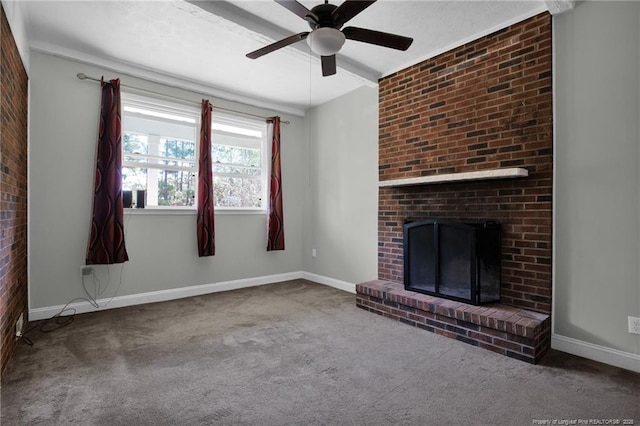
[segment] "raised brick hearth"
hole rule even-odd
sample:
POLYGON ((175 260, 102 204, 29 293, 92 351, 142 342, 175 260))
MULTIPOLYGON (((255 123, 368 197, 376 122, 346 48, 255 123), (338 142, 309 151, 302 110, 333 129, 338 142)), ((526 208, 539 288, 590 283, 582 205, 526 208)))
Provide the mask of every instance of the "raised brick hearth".
POLYGON ((535 363, 549 346, 552 287, 552 236, 553 136, 551 16, 545 12, 385 77, 379 81, 379 170, 378 281, 358 285, 358 306, 386 316, 513 357, 535 363), (410 220, 439 219, 467 223, 498 222, 502 230, 501 242, 500 305, 477 307, 403 291, 403 225, 410 220), (513 168, 524 172, 512 178, 456 182, 457 178, 486 173, 492 176, 513 168), (452 176, 454 181, 426 185, 421 178, 443 176, 452 176), (417 181, 423 182, 410 187, 402 183, 417 181))
POLYGON ((404 290, 402 284, 376 280, 356 285, 356 306, 374 313, 448 337, 452 338, 517 359, 536 364, 549 347, 550 317, 547 315, 499 304, 494 304, 483 306, 475 306, 404 290))

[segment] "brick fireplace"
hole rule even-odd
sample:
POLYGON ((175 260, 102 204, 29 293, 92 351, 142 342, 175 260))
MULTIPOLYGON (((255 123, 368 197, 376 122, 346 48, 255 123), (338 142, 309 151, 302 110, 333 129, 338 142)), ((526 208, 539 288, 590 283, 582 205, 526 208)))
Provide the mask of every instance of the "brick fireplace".
POLYGON ((548 347, 550 339, 552 234, 552 180, 553 176, 552 111, 551 16, 545 12, 379 80, 379 172, 378 281, 357 285, 359 307, 517 358, 536 363, 548 347), (405 221, 443 219, 462 222, 494 221, 501 224, 501 303, 479 307, 468 307, 463 304, 405 291, 403 287, 403 226, 405 221), (525 172, 512 178, 470 180, 462 182, 455 180, 471 172, 485 171, 489 173, 514 168, 525 172), (407 178, 444 178, 442 183, 403 185, 407 178))

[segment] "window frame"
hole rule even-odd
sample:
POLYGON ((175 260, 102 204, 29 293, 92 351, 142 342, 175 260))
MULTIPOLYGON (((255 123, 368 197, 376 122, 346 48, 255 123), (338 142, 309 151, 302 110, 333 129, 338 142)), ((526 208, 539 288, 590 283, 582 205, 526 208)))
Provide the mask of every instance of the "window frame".
MULTIPOLYGON (((260 197, 261 205, 258 207, 214 206, 216 211, 220 211, 244 213, 266 213, 267 207, 268 183, 268 127, 266 121, 258 118, 249 117, 241 114, 220 111, 216 112, 215 109, 212 115, 212 133, 211 138, 212 150, 214 145, 220 145, 238 147, 242 148, 244 146, 225 144, 220 144, 216 143, 216 134, 234 135, 232 132, 226 132, 220 129, 216 129, 216 125, 239 127, 248 131, 256 131, 262 134, 259 142, 260 146, 260 175, 256 178, 246 177, 239 174, 216 172, 216 164, 225 165, 233 167, 250 168, 249 166, 235 164, 219 163, 212 162, 212 169, 213 177, 219 176, 243 179, 251 179, 260 180, 261 184, 261 192, 260 197)), ((251 148, 248 145, 243 148, 251 148)))
MULTIPOLYGON (((160 160, 186 161, 186 160, 162 156, 154 156, 150 154, 130 154, 125 152, 124 140, 122 144, 122 168, 131 167, 171 171, 175 170, 192 171, 195 175, 195 199, 193 205, 161 206, 145 205, 145 209, 127 208, 125 212, 133 214, 195 214, 197 210, 197 197, 200 143, 200 128, 201 112, 198 107, 177 101, 170 101, 155 97, 122 91, 121 95, 122 135, 126 133, 142 133, 126 129, 124 125, 124 116, 140 117, 170 124, 178 124, 175 120, 167 118, 151 116, 129 111, 125 113, 125 107, 141 108, 161 114, 172 114, 192 116, 195 122, 187 125, 194 127, 195 157, 195 167, 173 166, 150 163, 140 163, 123 160, 127 157, 136 157, 160 160)), ((268 135, 269 131, 266 120, 252 117, 246 114, 223 111, 218 111, 214 109, 212 116, 212 124, 211 145, 239 146, 227 144, 216 144, 216 124, 228 125, 261 132, 260 146, 261 174, 254 179, 261 181, 260 207, 219 206, 214 204, 214 214, 266 214, 268 203, 269 168, 268 157, 268 135)), ((241 175, 224 173, 224 177, 248 178, 241 175)), ((215 170, 216 164, 212 162, 212 171, 214 180, 217 174, 215 170)), ((233 167, 246 167, 238 164, 228 164, 233 167)), ((157 135, 161 139, 167 139, 167 136, 157 135)), ((168 137, 172 140, 180 139, 168 137)))
POLYGON ((158 145, 163 140, 186 140, 191 138, 167 136, 167 132, 159 129, 166 125, 186 126, 192 128, 194 148, 194 155, 193 160, 150 154, 125 153, 124 140, 122 146, 122 167, 146 169, 148 174, 148 170, 171 171, 182 171, 191 173, 194 180, 194 200, 192 205, 162 206, 148 204, 149 188, 149 181, 147 173, 147 202, 144 209, 126 209, 130 210, 162 210, 166 211, 183 210, 196 210, 197 196, 197 178, 199 146, 200 112, 198 108, 173 101, 168 101, 151 97, 123 91, 121 97, 122 134, 124 139, 124 133, 145 135, 149 139, 155 140, 158 145), (157 123, 158 131, 140 132, 137 128, 129 129, 125 127, 125 116, 135 119, 153 120, 157 123), (133 161, 124 161, 128 157, 144 158, 149 160, 174 161, 180 163, 191 162, 195 165, 191 167, 181 165, 164 165, 151 162, 140 163, 133 161), (148 114, 132 111, 126 111, 125 108, 142 109, 159 115, 148 114), (179 120, 178 117, 182 117, 186 120, 179 120))

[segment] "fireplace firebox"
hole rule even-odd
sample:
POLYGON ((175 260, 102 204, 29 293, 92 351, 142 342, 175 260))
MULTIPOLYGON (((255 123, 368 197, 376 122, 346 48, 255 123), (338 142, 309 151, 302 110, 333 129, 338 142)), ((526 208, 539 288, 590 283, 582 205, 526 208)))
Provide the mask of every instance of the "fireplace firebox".
POLYGON ((404 223, 404 285, 406 290, 418 292, 476 305, 500 301, 500 239, 501 229, 500 224, 494 222, 474 223, 460 223, 446 220, 435 219, 404 223))

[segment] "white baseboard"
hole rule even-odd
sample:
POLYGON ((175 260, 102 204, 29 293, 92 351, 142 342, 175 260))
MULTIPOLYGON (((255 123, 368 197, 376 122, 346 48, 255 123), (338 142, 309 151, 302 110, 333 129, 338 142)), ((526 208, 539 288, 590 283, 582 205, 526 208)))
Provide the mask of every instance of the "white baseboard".
POLYGON ((321 284, 325 285, 341 290, 355 294, 355 284, 335 279, 328 277, 315 274, 303 271, 301 278, 321 284))
MULTIPOLYGON (((113 299, 107 298, 98 300, 98 308, 86 301, 72 303, 67 306, 67 310, 63 315, 79 314, 109 309, 171 300, 255 286, 268 284, 297 279, 304 279, 345 291, 355 293, 355 284, 301 271, 244 279, 172 289, 114 297, 113 299)), ((63 309, 65 305, 59 305, 29 309, 29 321, 46 319, 58 314, 63 309)))
POLYGON ((560 335, 552 334, 551 341, 551 347, 557 350, 610 365, 637 372, 640 372, 640 355, 617 350, 603 346, 597 345, 560 335))
MULTIPOLYGON (((229 281, 179 288, 121 296, 117 296, 112 299, 108 298, 98 300, 99 309, 86 301, 69 304, 68 308, 75 310, 75 313, 84 313, 102 310, 171 300, 242 288, 262 285, 302 278, 302 271, 229 281)), ((31 309, 29 311, 29 321, 45 319, 49 318, 59 313, 63 309, 64 305, 60 305, 31 309)), ((69 311, 67 315, 74 313, 73 311, 69 311)))

